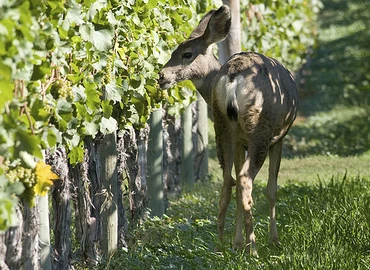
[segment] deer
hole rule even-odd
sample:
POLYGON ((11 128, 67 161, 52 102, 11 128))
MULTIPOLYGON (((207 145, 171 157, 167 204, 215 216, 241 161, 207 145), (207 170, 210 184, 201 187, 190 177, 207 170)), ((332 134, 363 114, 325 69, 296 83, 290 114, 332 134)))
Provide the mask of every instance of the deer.
POLYGON ((209 11, 201 20, 198 25, 191 33, 188 39, 184 41, 173 51, 169 60, 163 67, 159 73, 158 83, 161 89, 166 89, 183 80, 191 80, 197 90, 212 109, 216 139, 217 156, 222 169, 223 177, 217 220, 218 238, 223 243, 227 208, 231 200, 233 186, 236 186, 236 212, 235 235, 233 241, 233 249, 244 249, 249 253, 256 254, 256 243, 252 219, 252 209, 253 201, 252 196, 253 182, 268 155, 269 159, 267 190, 267 197, 269 204, 269 243, 280 245, 279 241, 276 218, 277 182, 281 159, 283 139, 291 127, 297 115, 298 95, 296 84, 292 73, 279 62, 273 58, 254 52, 242 52, 234 54, 225 64, 221 65, 213 53, 213 45, 225 39, 229 32, 231 24, 231 10, 226 4, 215 10, 209 11), (233 165, 235 169, 235 180, 232 174, 233 165), (246 240, 244 244, 243 231, 244 226, 246 240))

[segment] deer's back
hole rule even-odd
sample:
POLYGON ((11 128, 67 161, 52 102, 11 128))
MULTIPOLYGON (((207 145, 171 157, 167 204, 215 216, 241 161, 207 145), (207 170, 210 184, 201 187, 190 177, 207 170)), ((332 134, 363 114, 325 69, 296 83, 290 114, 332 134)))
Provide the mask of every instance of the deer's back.
POLYGON ((238 127, 247 141, 249 135, 256 133, 265 133, 256 135, 269 136, 272 143, 284 137, 295 118, 297 110, 298 96, 295 82, 291 73, 281 64, 276 60, 260 54, 250 52, 236 54, 229 59, 221 68, 218 75, 215 79, 213 93, 214 106, 218 106, 219 110, 227 117, 230 100, 234 99, 238 107, 237 117, 238 127))

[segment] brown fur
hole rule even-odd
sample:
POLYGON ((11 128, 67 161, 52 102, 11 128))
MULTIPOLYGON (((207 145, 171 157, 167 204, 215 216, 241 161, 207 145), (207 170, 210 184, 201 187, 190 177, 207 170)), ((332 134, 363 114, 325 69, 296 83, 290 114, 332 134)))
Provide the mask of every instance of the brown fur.
POLYGON ((296 116, 298 99, 297 89, 292 75, 285 67, 276 60, 253 52, 235 54, 221 67, 212 53, 212 44, 225 38, 228 33, 231 19, 230 11, 227 6, 222 6, 219 10, 208 13, 192 33, 189 39, 182 43, 172 54, 171 58, 161 71, 159 82, 162 88, 166 88, 181 80, 190 79, 213 110, 217 149, 217 155, 222 168, 224 181, 221 192, 217 225, 220 239, 222 242, 226 215, 226 211, 231 199, 232 186, 236 185, 237 208, 234 247, 239 248, 246 247, 249 251, 255 244, 255 239, 252 222, 252 196, 253 182, 268 154, 270 161, 267 191, 270 207, 270 241, 278 243, 275 208, 276 204, 277 178, 281 160, 282 140, 291 126, 296 116), (236 168, 236 182, 231 173, 233 164, 236 168), (242 235, 242 227, 245 227, 246 245, 242 235))

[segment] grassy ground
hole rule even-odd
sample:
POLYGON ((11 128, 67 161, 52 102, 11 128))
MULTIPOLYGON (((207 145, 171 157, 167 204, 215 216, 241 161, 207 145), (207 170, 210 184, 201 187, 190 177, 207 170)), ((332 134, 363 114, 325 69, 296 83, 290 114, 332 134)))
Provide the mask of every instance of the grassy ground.
POLYGON ((309 66, 309 76, 301 93, 302 99, 298 118, 286 140, 279 179, 278 202, 278 226, 282 245, 278 247, 268 245, 268 231, 267 202, 264 194, 267 176, 267 162, 257 178, 254 189, 254 223, 259 257, 253 257, 231 248, 235 220, 235 200, 230 204, 227 219, 225 252, 213 253, 217 240, 216 219, 221 181, 221 173, 215 157, 215 150, 211 147, 210 181, 197 183, 193 188, 184 190, 180 198, 172 198, 166 218, 149 220, 132 235, 130 249, 118 251, 107 266, 113 269, 370 269, 370 112, 369 108, 370 92, 370 28, 368 24, 370 17, 368 1, 324 0, 325 8, 320 16, 319 39, 309 66))
POLYGON ((370 214, 368 210, 370 206, 370 182, 360 177, 350 178, 343 176, 333 178, 325 184, 318 182, 314 184, 297 182, 284 184, 279 190, 278 223, 282 247, 275 247, 267 244, 268 234, 267 202, 264 195, 265 186, 260 184, 255 185, 254 193, 255 209, 254 208, 255 230, 258 243, 258 257, 252 257, 240 251, 234 251, 231 247, 234 224, 235 203, 231 203, 227 219, 225 252, 221 253, 212 252, 217 239, 215 226, 220 182, 198 183, 191 192, 187 192, 178 200, 173 201, 165 219, 153 219, 146 222, 142 228, 136 232, 129 250, 122 250, 110 261, 110 269, 299 269, 369 269, 370 263, 370 214))

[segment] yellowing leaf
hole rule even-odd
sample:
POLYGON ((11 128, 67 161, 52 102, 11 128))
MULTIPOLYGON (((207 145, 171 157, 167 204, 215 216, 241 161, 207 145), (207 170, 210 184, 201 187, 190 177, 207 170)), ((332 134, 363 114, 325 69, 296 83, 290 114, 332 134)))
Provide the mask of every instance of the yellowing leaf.
POLYGON ((51 171, 51 166, 46 164, 42 161, 39 161, 36 165, 35 170, 36 180, 36 184, 34 188, 35 193, 41 196, 45 196, 50 187, 53 185, 53 180, 56 180, 60 178, 57 175, 51 171))

